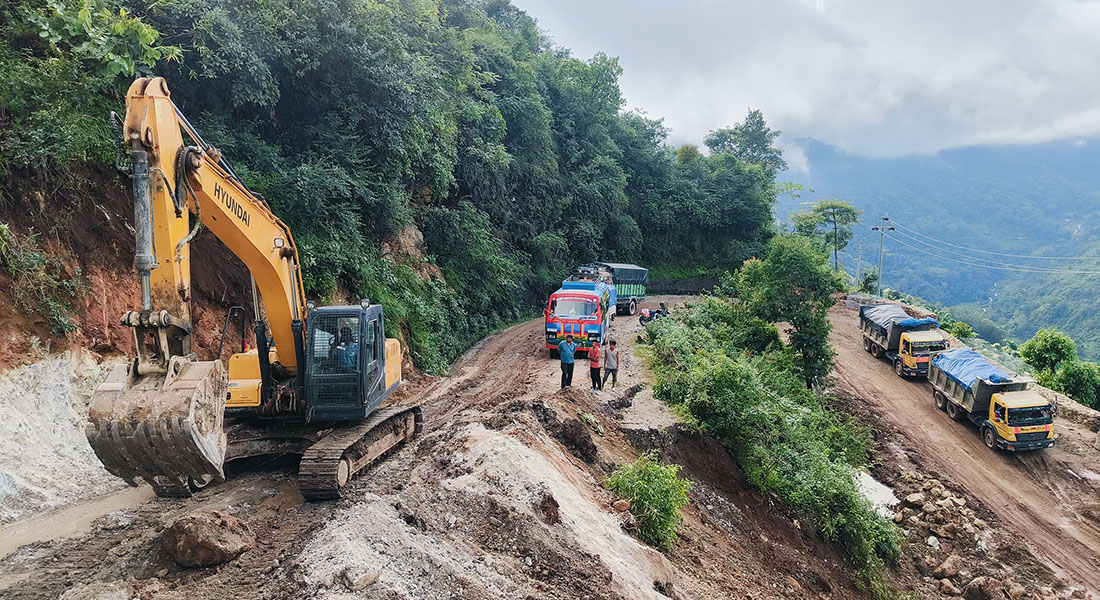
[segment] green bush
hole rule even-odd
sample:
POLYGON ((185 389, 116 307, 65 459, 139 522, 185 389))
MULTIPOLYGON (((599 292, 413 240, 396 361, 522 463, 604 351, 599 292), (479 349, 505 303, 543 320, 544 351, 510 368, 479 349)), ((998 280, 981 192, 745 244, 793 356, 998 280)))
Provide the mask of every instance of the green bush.
POLYGON ((884 562, 895 560, 900 555, 899 535, 895 526, 875 513, 870 503, 859 493, 853 476, 869 462, 872 440, 869 429, 828 408, 829 399, 807 387, 797 366, 797 357, 788 349, 770 344, 762 350, 749 348, 744 340, 760 339, 759 333, 745 334, 762 326, 746 318, 735 300, 711 297, 646 327, 656 379, 655 393, 678 408, 730 451, 752 485, 777 497, 799 514, 802 521, 817 529, 828 540, 839 543, 860 573, 870 576, 880 572, 884 562))
POLYGON ((79 267, 74 275, 66 273, 61 258, 40 248, 33 232, 27 235, 20 235, 12 231, 6 224, 0 223, 0 266, 13 280, 12 292, 17 308, 26 312, 34 312, 46 318, 52 335, 60 337, 76 329, 73 301, 88 292, 79 267))
POLYGON ((646 542, 663 550, 669 550, 677 538, 676 529, 682 518, 679 510, 690 502, 687 493, 693 482, 677 477, 681 466, 663 464, 657 456, 656 452, 650 451, 639 457, 633 464, 624 466, 612 473, 606 484, 607 488, 629 501, 632 513, 638 520, 640 537, 646 542))
POLYGON ((959 339, 963 339, 972 338, 976 336, 974 329, 966 323, 960 321, 956 321, 943 326, 943 330, 959 339))
POLYGON ((1042 383, 1054 390, 1067 395, 1085 406, 1096 408, 1100 399, 1100 366, 1094 363, 1074 360, 1070 360, 1062 363, 1052 377, 1044 377, 1042 383))

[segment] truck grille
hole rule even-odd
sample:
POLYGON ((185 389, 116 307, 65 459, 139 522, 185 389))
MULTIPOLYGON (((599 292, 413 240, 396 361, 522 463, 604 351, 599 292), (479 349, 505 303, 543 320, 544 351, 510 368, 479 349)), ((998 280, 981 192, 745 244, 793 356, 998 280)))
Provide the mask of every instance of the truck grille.
POLYGON ((1022 442, 1028 442, 1048 439, 1047 438, 1048 434, 1045 430, 1040 432, 1020 433, 1015 435, 1017 441, 1022 442))

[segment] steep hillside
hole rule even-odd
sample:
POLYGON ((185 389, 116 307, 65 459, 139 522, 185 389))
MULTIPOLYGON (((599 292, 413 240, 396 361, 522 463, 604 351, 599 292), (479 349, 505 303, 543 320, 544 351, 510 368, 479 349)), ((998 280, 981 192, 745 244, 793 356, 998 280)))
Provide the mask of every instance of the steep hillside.
POLYGON ((1071 333, 1087 357, 1100 355, 1100 337, 1089 324, 1096 317, 1094 297, 1100 278, 1073 274, 1055 276, 968 265, 914 250, 903 242, 957 261, 996 266, 1022 264, 1037 269, 1100 271, 1100 229, 1096 226, 1100 205, 1100 140, 1063 141, 1029 146, 978 147, 949 150, 932 155, 897 158, 870 158, 850 155, 815 140, 799 140, 808 160, 808 174, 788 172, 784 176, 814 189, 798 199, 784 198, 776 208, 780 218, 800 208, 799 203, 817 197, 837 197, 851 202, 865 212, 844 260, 854 273, 861 239, 865 270, 877 260, 878 234, 869 229, 885 212, 908 229, 887 242, 884 257, 884 285, 949 306, 972 303, 1022 340, 1042 326, 1057 326, 1071 333), (1032 260, 968 252, 956 246, 1010 254, 1070 257, 1095 256, 1095 260, 1075 261, 1032 260), (923 245, 905 234, 930 242, 923 245))
MULTIPOLYGON (((137 74, 165 76, 174 101, 207 141, 221 149, 249 187, 261 194, 296 234, 308 294, 325 301, 340 295, 370 298, 387 306, 389 334, 404 338, 418 367, 439 372, 485 332, 534 312, 551 287, 579 263, 599 259, 697 267, 728 268, 753 255, 772 234, 773 170, 726 155, 677 154, 665 145, 667 131, 658 120, 628 111, 618 86, 618 61, 601 53, 584 61, 555 46, 530 17, 505 1, 329 0, 309 3, 193 1, 95 0, 79 5, 20 1, 0 7, 0 174, 4 206, 38 205, 37 233, 68 228, 69 196, 95 197, 119 181, 109 168, 116 159, 117 135, 107 126, 107 113, 122 110, 124 92, 137 74), (40 196, 20 180, 46 181, 51 191, 40 196), (394 240, 403 236, 417 247, 393 253, 394 240)), ((31 232, 20 210, 0 211, 0 219, 23 237, 31 232)), ((8 255, 2 265, 11 275, 19 262, 8 255)), ((53 253, 77 252, 81 248, 61 246, 53 253)))

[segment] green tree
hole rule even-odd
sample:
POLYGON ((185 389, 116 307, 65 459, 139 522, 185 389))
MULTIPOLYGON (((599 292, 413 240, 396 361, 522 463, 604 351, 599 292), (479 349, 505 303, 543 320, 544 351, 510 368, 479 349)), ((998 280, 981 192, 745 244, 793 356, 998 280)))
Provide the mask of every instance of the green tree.
POLYGON ((1100 399, 1100 366, 1094 363, 1075 360, 1069 360, 1062 363, 1049 382, 1050 387, 1056 391, 1066 394, 1078 402, 1086 406, 1096 408, 1100 399))
POLYGON ((810 208, 804 211, 792 213, 791 217, 796 233, 820 240, 824 246, 832 249, 834 270, 839 270, 838 251, 845 249, 853 236, 853 227, 859 220, 862 211, 858 210, 850 203, 836 199, 823 199, 809 204, 810 208))
POLYGON ((976 336, 976 333, 970 325, 961 321, 957 321, 944 325, 943 328, 946 332, 960 339, 972 338, 976 336))
POLYGON ((763 260, 753 259, 744 263, 739 284, 741 297, 757 317, 773 322, 787 322, 790 326, 788 330, 789 344, 797 354, 796 365, 808 388, 820 385, 831 370, 834 353, 828 341, 828 334, 831 329, 826 313, 833 303, 831 295, 843 289, 837 274, 828 267, 826 258, 803 237, 791 235, 782 235, 772 238, 763 260))
POLYGON ((750 109, 745 120, 730 127, 711 130, 703 140, 712 153, 728 153, 744 161, 766 167, 773 172, 784 170, 788 167, 782 157, 782 151, 774 144, 782 132, 768 128, 761 110, 750 109))
POLYGON ((858 283, 857 291, 867 294, 873 294, 875 293, 878 280, 878 270, 872 267, 862 274, 858 283))
POLYGON ((1063 362, 1077 360, 1076 345, 1070 337, 1053 328, 1046 328, 1040 330, 1019 348, 1020 357, 1039 372, 1050 374, 1055 372, 1063 362))

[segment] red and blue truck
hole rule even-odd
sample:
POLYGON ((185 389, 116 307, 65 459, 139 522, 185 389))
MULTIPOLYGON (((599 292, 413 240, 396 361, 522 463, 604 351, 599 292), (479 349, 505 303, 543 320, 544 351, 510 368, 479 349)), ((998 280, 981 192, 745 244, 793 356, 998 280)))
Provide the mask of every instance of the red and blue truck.
POLYGON ((587 350, 602 344, 606 336, 617 307, 617 298, 612 269, 600 264, 592 264, 578 267, 569 278, 563 281, 561 287, 551 295, 544 310, 545 330, 545 343, 552 357, 558 357, 558 345, 571 334, 579 349, 587 350))

